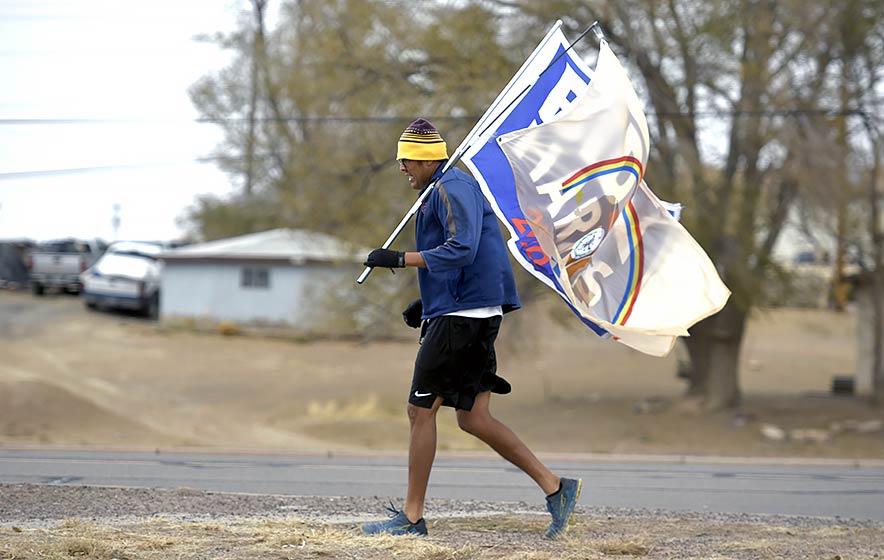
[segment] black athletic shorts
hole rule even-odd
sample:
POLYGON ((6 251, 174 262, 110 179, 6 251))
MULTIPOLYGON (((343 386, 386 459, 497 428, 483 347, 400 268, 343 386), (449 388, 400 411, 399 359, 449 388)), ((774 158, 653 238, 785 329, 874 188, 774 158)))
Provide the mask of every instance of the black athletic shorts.
POLYGON ((510 384, 504 379, 496 375, 497 367, 494 345, 499 329, 502 317, 474 318, 455 316, 442 316, 429 320, 425 325, 425 331, 415 362, 414 375, 408 402, 418 407, 431 408, 437 396, 444 397, 442 405, 470 411, 478 394, 487 391, 503 394, 511 392, 510 384))

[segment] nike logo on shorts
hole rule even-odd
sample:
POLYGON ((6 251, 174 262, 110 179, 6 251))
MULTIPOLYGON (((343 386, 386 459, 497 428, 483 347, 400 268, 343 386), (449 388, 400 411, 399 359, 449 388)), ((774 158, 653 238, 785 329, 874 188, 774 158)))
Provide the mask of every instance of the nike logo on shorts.
POLYGON ((434 393, 429 392, 427 393, 420 393, 419 391, 415 391, 414 394, 414 396, 419 398, 429 396, 430 396, 434 393))

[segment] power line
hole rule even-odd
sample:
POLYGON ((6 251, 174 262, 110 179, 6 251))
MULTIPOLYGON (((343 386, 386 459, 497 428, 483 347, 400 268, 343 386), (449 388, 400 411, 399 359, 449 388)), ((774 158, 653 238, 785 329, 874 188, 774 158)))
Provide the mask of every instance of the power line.
MULTIPOLYGON (((157 167, 184 165, 192 163, 209 163, 224 159, 240 159, 240 158, 224 156, 209 156, 180 161, 150 162, 96 166, 91 166, 71 168, 7 172, 0 173, 0 181, 64 175, 72 175, 88 173, 157 167)), ((256 157, 269 157, 259 155, 256 157)))
MULTIPOLYGON (((139 118, 0 118, 0 125, 14 126, 29 125, 105 124, 134 124, 180 122, 203 124, 248 123, 248 117, 203 117, 192 119, 139 118)), ((861 109, 820 109, 781 109, 739 110, 671 111, 645 111, 646 115, 671 118, 678 117, 708 118, 713 117, 776 116, 818 116, 827 117, 850 116, 863 116, 869 113, 861 109)), ((382 123, 410 121, 414 116, 391 115, 393 116, 367 116, 363 117, 345 116, 317 116, 295 117, 256 117, 256 122, 323 123, 382 123)), ((474 121, 479 117, 474 115, 452 116, 439 116, 425 117, 433 121, 474 121)), ((882 103, 872 103, 877 106, 882 103)))
MULTIPOLYGON (((206 156, 183 161, 149 162, 41 170, 35 170, 0 173, 0 181, 55 176, 144 168, 183 165, 194 163, 209 163, 221 160, 242 159, 236 156, 206 156)), ((840 110, 820 109, 794 109, 772 110, 760 110, 673 112, 649 112, 645 114, 663 117, 686 116, 699 117, 722 116, 822 116, 826 117, 849 116, 867 116, 868 112, 857 109, 840 110)), ((158 122, 146 119, 134 119, 66 118, 62 119, 39 118, 35 119, 0 119, 0 125, 103 124, 138 123, 158 122)), ((340 117, 295 117, 278 119, 270 117, 257 119, 266 122, 310 122, 317 123, 336 122, 362 123, 407 121, 412 116, 340 117)), ((247 118, 211 118, 190 119, 186 121, 201 124, 219 124, 233 122, 246 122, 247 118)), ((432 116, 427 118, 434 121, 467 121, 474 122, 478 117, 466 115, 464 116, 432 116)), ((271 154, 257 154, 256 157, 267 158, 271 154)))
POLYGON ((0 125, 20 126, 21 125, 43 125, 76 124, 141 124, 179 122, 185 123, 198 122, 198 119, 169 119, 157 118, 157 119, 142 117, 144 118, 8 118, 0 119, 0 125))
POLYGON ((686 117, 720 117, 765 116, 814 116, 835 117, 842 116, 865 115, 866 111, 855 109, 840 110, 828 109, 793 109, 771 110, 766 110, 705 111, 683 112, 648 112, 645 114, 666 117, 677 117, 681 116, 686 117))
MULTIPOLYGON (((142 124, 178 122, 182 123, 213 124, 248 122, 248 117, 234 117, 179 119, 151 118, 0 118, 0 125, 18 126, 23 125, 54 125, 77 124, 142 124)), ((410 122, 415 116, 388 116, 356 117, 317 116, 313 117, 286 117, 282 118, 268 117, 255 117, 256 122, 342 123, 387 122, 410 122)), ((479 116, 467 115, 463 116, 430 116, 425 118, 435 121, 459 121, 466 120, 475 121, 479 116)))

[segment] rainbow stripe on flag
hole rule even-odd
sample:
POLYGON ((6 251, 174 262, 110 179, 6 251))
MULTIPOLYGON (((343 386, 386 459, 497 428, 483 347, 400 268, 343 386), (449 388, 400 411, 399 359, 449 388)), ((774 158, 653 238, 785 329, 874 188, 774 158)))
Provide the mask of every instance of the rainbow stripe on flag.
POLYGON ((630 251, 629 266, 629 271, 624 295, 614 316, 612 323, 616 325, 624 325, 631 314, 641 287, 644 265, 644 248, 638 215, 631 199, 627 206, 622 212, 622 216, 627 233, 627 237, 630 251))
POLYGON ((635 176, 637 185, 642 179, 643 175, 643 167, 641 161, 631 155, 618 158, 605 160, 587 166, 581 169, 563 182, 561 192, 565 193, 592 180, 607 174, 625 171, 631 173, 635 176))

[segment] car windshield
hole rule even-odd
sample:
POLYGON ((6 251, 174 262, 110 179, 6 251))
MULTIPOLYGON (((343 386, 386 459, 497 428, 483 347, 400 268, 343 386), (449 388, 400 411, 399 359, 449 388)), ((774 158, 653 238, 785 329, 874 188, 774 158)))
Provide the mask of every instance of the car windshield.
POLYGON ((124 252, 110 252, 104 254, 93 267, 93 271, 101 275, 119 276, 133 278, 143 278, 149 275, 156 273, 160 264, 158 260, 155 256, 124 252))
POLYGON ((123 250, 119 251, 114 250, 110 254, 117 256, 126 256, 139 257, 147 259, 154 261, 158 260, 157 256, 155 255, 133 250, 123 250))
POLYGON ((86 253, 90 251, 89 246, 84 242, 68 239, 70 240, 59 240, 42 243, 38 246, 39 250, 47 252, 74 253, 86 253))
POLYGON ((163 245, 158 243, 134 241, 120 241, 112 244, 107 250, 107 254, 136 257, 148 259, 153 261, 157 260, 159 255, 163 250, 163 245))

